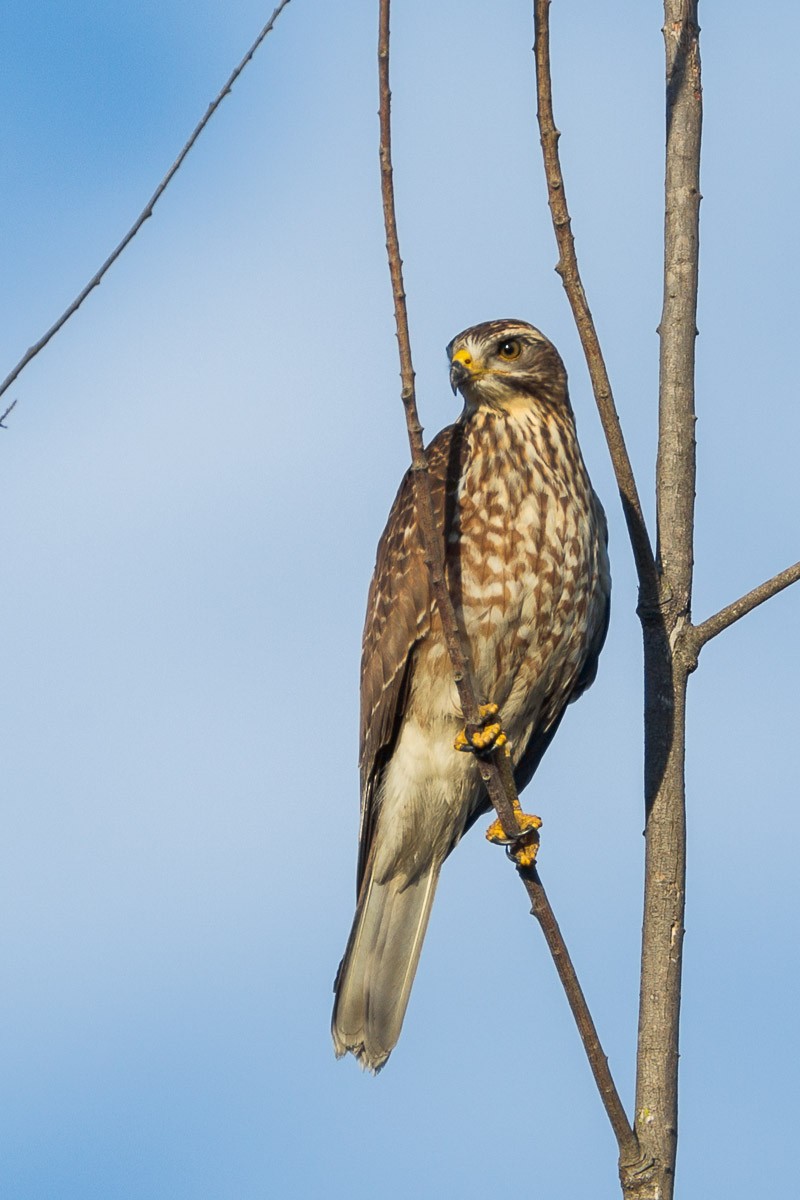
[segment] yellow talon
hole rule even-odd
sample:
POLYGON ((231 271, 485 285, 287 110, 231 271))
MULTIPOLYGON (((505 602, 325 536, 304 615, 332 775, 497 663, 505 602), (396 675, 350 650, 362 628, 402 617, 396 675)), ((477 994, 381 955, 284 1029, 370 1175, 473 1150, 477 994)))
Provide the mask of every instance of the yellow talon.
POLYGON ((490 703, 479 706, 479 714, 482 726, 469 735, 466 729, 459 732, 454 742, 455 749, 459 751, 470 752, 482 754, 506 744, 508 739, 499 721, 495 721, 490 724, 484 724, 489 718, 498 716, 499 708, 497 704, 490 703))
POLYGON ((538 835, 535 841, 527 841, 523 844, 519 842, 514 844, 508 851, 510 858, 511 856, 519 867, 528 868, 534 866, 538 852, 539 844, 538 835))
POLYGON ((521 831, 519 836, 512 839, 507 838, 499 818, 492 822, 486 832, 486 838, 495 844, 505 845, 508 853, 520 867, 531 867, 535 863, 540 841, 538 831, 543 823, 538 816, 523 813, 518 804, 514 805, 514 814, 521 831))

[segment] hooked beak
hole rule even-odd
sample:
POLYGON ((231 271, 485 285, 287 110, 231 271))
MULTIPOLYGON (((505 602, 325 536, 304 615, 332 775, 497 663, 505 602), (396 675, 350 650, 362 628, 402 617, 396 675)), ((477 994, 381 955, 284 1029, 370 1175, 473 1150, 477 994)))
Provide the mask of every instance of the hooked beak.
POLYGON ((450 383, 454 394, 466 383, 473 378, 475 371, 475 365, 469 352, 465 349, 459 349, 452 357, 450 372, 450 383))

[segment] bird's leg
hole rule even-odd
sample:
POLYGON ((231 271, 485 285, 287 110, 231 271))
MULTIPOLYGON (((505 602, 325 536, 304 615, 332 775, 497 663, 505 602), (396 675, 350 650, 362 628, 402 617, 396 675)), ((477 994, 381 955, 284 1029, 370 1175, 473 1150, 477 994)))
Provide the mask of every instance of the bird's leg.
MULTIPOLYGON (((486 838, 493 843, 505 845, 509 856, 521 867, 530 867, 535 863, 539 842, 538 831, 542 823, 540 817, 522 812, 517 797, 512 808, 521 832, 513 837, 507 837, 499 818, 492 822, 486 832, 486 838)), ((491 703, 479 707, 480 725, 465 728, 456 737, 454 745, 457 750, 485 756, 502 747, 506 755, 511 756, 507 737, 498 718, 500 709, 497 704, 491 703)))
POLYGON ((456 750, 484 755, 505 744, 508 740, 499 720, 492 718, 497 718, 499 714, 499 708, 497 704, 492 703, 479 706, 480 724, 472 727, 468 726, 457 735, 454 744, 456 750))

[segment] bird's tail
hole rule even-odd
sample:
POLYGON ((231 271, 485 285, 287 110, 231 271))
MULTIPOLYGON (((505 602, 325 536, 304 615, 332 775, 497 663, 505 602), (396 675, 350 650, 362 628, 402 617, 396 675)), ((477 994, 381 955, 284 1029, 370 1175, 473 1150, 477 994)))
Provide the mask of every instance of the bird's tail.
POLYGON ((333 987, 336 994, 332 1023, 332 1034, 337 1058, 351 1051, 364 1068, 376 1072, 384 1065, 399 1037, 426 930, 441 867, 436 861, 410 882, 403 878, 391 878, 380 884, 368 875, 364 881, 349 941, 333 987))

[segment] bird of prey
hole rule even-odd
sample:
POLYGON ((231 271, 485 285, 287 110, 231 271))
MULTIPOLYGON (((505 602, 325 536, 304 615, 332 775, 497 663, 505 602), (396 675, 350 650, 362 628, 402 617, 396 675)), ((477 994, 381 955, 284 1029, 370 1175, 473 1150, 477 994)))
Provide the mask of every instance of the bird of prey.
MULTIPOLYGON (((534 327, 520 320, 496 320, 464 330, 447 346, 452 389, 461 393, 465 406, 457 421, 437 435, 427 451, 435 520, 443 540, 447 581, 458 621, 466 637, 473 676, 481 698, 499 707, 498 721, 507 737, 518 790, 530 781, 568 706, 593 682, 608 623, 610 588, 605 515, 590 483, 577 440, 564 364, 552 343, 534 327)), ((361 810, 355 919, 336 981, 332 1033, 337 1057, 351 1051, 364 1068, 377 1072, 398 1041, 442 863, 474 821, 491 807, 473 754, 462 754, 464 721, 424 560, 411 471, 404 476, 379 545, 368 599, 362 651, 360 748, 361 810)))

